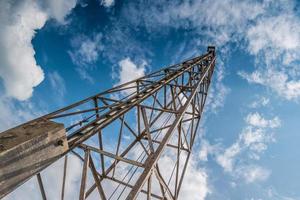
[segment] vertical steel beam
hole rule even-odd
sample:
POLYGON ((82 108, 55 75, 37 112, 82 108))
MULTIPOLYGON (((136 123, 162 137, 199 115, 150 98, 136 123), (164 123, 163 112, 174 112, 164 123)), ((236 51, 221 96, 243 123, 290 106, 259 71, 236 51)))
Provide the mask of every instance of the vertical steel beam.
POLYGON ((37 176, 37 178, 40 190, 42 197, 43 200, 47 200, 45 191, 44 187, 40 173, 38 173, 37 176))

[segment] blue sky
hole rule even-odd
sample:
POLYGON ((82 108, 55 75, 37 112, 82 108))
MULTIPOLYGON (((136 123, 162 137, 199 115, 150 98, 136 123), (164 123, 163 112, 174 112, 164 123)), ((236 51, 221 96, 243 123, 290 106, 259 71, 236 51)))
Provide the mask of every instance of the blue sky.
POLYGON ((190 0, 156 1, 87 0, 49 1, 27 0, 21 1, 9 0, 0 2, 0 130, 6 129, 111 87, 160 68, 204 53, 208 45, 215 45, 217 49, 217 64, 201 127, 191 162, 190 172, 185 183, 185 188, 191 188, 182 191, 187 199, 240 199, 251 200, 268 199, 283 200, 300 199, 300 152, 298 148, 300 144, 299 124, 298 119, 300 111, 300 2, 279 0, 242 1, 234 0, 190 0))

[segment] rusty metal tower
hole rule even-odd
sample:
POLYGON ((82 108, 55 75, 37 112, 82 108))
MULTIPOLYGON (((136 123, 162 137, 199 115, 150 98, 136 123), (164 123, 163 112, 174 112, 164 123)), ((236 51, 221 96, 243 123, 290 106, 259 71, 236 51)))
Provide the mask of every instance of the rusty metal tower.
POLYGON ((88 199, 166 199, 174 200, 178 198, 183 179, 192 150, 215 64, 215 47, 208 47, 207 53, 198 57, 162 69, 158 71, 108 90, 36 119, 6 131, 0 134, 0 199, 10 193, 30 179, 37 179, 41 199, 49 199, 49 189, 54 185, 45 184, 47 178, 45 170, 55 167, 58 182, 55 184, 57 199, 67 199, 67 195, 70 188, 67 183, 71 175, 67 170, 77 170, 81 173, 76 173, 78 181, 74 181, 77 189, 72 191, 72 195, 81 200, 88 199), (80 165, 72 165, 70 159, 77 159, 80 165), (62 165, 56 165, 59 161, 62 165))

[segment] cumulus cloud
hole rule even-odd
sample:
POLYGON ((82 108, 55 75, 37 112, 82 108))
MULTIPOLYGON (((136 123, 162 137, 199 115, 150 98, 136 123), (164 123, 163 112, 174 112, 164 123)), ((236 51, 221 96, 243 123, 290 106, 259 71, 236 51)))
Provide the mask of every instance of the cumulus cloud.
POLYGON ((73 63, 77 66, 76 70, 79 74, 82 79, 87 80, 90 82, 94 81, 88 71, 94 68, 94 66, 98 59, 100 55, 100 53, 103 49, 103 47, 101 43, 102 34, 98 33, 99 34, 96 34, 91 37, 89 37, 85 35, 80 35, 76 37, 71 40, 71 45, 73 49, 69 51, 68 52, 70 56, 73 63))
POLYGON ((42 69, 36 62, 34 57, 35 53, 31 41, 35 35, 37 30, 41 29, 48 19, 52 18, 62 23, 64 18, 76 4, 75 0, 64 2, 66 1, 46 1, 42 4, 37 1, 33 0, 19 1, 11 0, 9 1, 1 1, 0 6, 0 46, 1 50, 0 59, 0 76, 2 80, 6 91, 6 95, 13 97, 19 100, 25 100, 31 97, 34 88, 42 82, 44 78, 44 74, 42 69))
MULTIPOLYGON (((35 57, 35 52, 31 42, 35 35, 37 30, 42 29, 48 19, 53 19, 61 24, 66 24, 65 18, 76 4, 76 0, 67 1, 63 0, 51 1, 24 0, 26 1, 7 0, 9 1, 0 1, 0 46, 1 50, 0 57, 0 77, 5 90, 0 96, 0 132, 19 124, 45 114, 45 110, 37 104, 30 101, 24 101, 32 96, 34 88, 40 84, 44 78, 44 73, 41 67, 36 62, 35 57)), ((35 177, 26 184, 17 189, 15 193, 4 198, 7 199, 17 199, 21 197, 24 199, 41 199, 40 194, 38 190, 34 190, 38 187, 35 177)), ((60 81, 54 74, 53 80, 60 81)))
MULTIPOLYGON (((118 83, 116 84, 119 85, 127 82, 141 77, 145 75, 146 70, 147 62, 143 60, 142 61, 140 65, 136 65, 130 58, 126 58, 124 59, 119 61, 118 83)), ((135 91, 133 90, 135 89, 128 89, 123 91, 123 93, 128 95, 135 91)), ((134 83, 133 85, 130 86, 134 86, 134 83)))
POLYGON ((34 36, 36 30, 42 28, 47 19, 47 14, 40 10, 36 2, 31 5, 29 1, 22 4, 14 8, 12 2, 6 1, 2 1, 0 6, 1 10, 1 22, 0 33, 1 37, 0 42, 0 46, 3 52, 1 54, 1 59, 0 75, 3 80, 7 95, 14 97, 20 100, 24 100, 30 97, 33 91, 33 87, 37 86, 44 78, 43 72, 40 66, 37 65, 34 56, 34 50, 32 46, 31 41, 34 36), (15 15, 11 20, 11 12, 15 10, 15 15))
POLYGON ((68 15, 75 6, 77 2, 77 0, 67 0, 69 1, 63 0, 56 0, 54 1, 48 0, 40 3, 42 8, 47 12, 50 17, 55 19, 58 22, 62 24, 65 24, 66 22, 66 18, 65 20, 66 15, 68 15))
POLYGON ((138 66, 132 62, 130 58, 125 58, 119 62, 120 72, 120 77, 119 84, 122 84, 128 82, 128 81, 136 79, 145 75, 145 68, 147 64, 144 60, 141 65, 138 66))

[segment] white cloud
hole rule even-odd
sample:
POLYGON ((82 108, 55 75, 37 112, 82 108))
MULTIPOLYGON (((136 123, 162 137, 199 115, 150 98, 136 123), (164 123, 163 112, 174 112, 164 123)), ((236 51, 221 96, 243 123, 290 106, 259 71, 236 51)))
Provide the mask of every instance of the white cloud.
MULTIPOLYGON (((231 35, 243 31, 248 21, 254 19, 263 12, 263 5, 250 1, 237 1, 233 0, 225 1, 212 1, 203 0, 201 1, 173 1, 167 4, 162 1, 149 2, 142 2, 138 5, 129 5, 130 15, 126 16, 131 22, 137 25, 146 27, 150 32, 154 30, 161 29, 162 26, 179 28, 180 27, 194 29, 200 34, 206 34, 206 37, 210 38, 210 41, 220 46, 228 42, 232 39, 231 35), (210 27, 205 30, 204 27, 210 27)), ((165 28, 164 31, 168 31, 165 28)))
POLYGON ((243 166, 239 167, 236 171, 238 175, 239 176, 243 178, 247 183, 251 183, 259 181, 264 181, 270 177, 271 171, 260 166, 254 165, 246 165, 248 166, 243 166))
POLYGON ((110 7, 114 5, 115 3, 115 1, 113 0, 101 0, 101 5, 103 5, 105 7, 110 7))
POLYGON ((77 56, 73 59, 72 55, 71 57, 73 62, 79 65, 82 65, 96 62, 98 58, 99 54, 99 50, 101 50, 102 49, 101 44, 101 39, 102 35, 100 34, 96 34, 96 35, 91 38, 90 38, 86 36, 80 36, 72 40, 72 46, 77 49, 75 53, 70 53, 75 56, 77 56))
POLYGON ((266 97, 261 97, 251 103, 249 106, 249 107, 254 108, 262 107, 266 106, 270 103, 270 99, 266 97))
MULTIPOLYGON (((180 197, 184 197, 193 200, 204 200, 209 193, 211 192, 208 183, 209 179, 205 169, 197 167, 197 161, 195 157, 191 156, 182 187, 180 193, 180 197)), ((62 160, 60 160, 42 172, 43 181, 46 189, 47 197, 50 199, 58 199, 60 194, 60 193, 56 191, 60 191, 63 169, 62 160)), ((69 155, 68 168, 66 187, 66 199, 74 199, 78 197, 82 167, 81 161, 72 155, 69 155)), ((24 200, 31 199, 41 199, 39 189, 35 176, 29 181, 10 194, 5 198, 6 200, 15 199, 21 195, 24 200)), ((176 163, 176 156, 168 154, 160 160, 159 165, 164 166, 160 169, 163 175, 171 173, 174 165, 171 165, 170 162, 176 163)), ((103 181, 103 186, 107 194, 111 193, 115 185, 110 182, 103 181)), ((128 170, 127 166, 116 171, 116 177, 121 174, 120 180, 128 170)), ((160 193, 159 184, 152 184, 153 186, 152 191, 155 192, 160 193)), ((141 148, 134 148, 135 153, 138 155, 142 152, 141 148)), ((88 174, 88 185, 90 185, 91 178, 88 174)), ((89 199, 100 199, 91 195, 89 199)), ((180 169, 182 169, 184 164, 183 160, 182 160, 180 169)), ((173 153, 177 151, 172 150, 173 153)), ((174 185, 169 187, 173 188, 174 185)), ((97 145, 95 144, 91 146, 97 145)))
MULTIPOLYGON (((77 2, 73 0, 69 1, 58 0, 56 1, 48 0, 50 1, 25 0, 23 1, 11 0, 0 2, 0 46, 1 50, 0 57, 0 78, 2 79, 5 90, 5 94, 0 95, 0 131, 4 130, 26 121, 30 120, 45 113, 45 112, 38 104, 28 101, 24 101, 32 96, 34 87, 38 86, 44 80, 44 74, 42 69, 36 62, 35 57, 35 52, 31 42, 35 35, 37 30, 42 29, 48 19, 53 19, 61 24, 65 24, 65 17, 75 6, 77 2), (22 102, 14 100, 22 100, 22 102)), ((21 196, 24 199, 33 199, 40 199, 38 187, 34 178, 26 186, 18 188, 15 193, 6 198, 11 199, 17 199, 21 196), (26 190, 22 189, 27 186, 26 190)))
POLYGON ((201 147, 198 155, 200 160, 203 161, 208 161, 208 155, 211 154, 216 151, 218 147, 216 146, 211 145, 208 141, 203 138, 201 140, 201 145, 200 145, 201 147))
POLYGON ((13 7, 12 2, 2 1, 0 6, 1 10, 0 36, 1 60, 0 75, 3 80, 7 95, 14 97, 20 100, 24 100, 30 97, 33 91, 33 87, 37 86, 44 78, 43 72, 40 66, 37 65, 34 56, 35 52, 32 46, 31 41, 34 36, 36 29, 42 28, 46 21, 48 16, 45 12, 41 11, 36 3, 27 1, 15 8, 13 7), (11 19, 8 18, 12 17, 11 12, 15 10, 15 16, 11 19))
MULTIPOLYGON (((251 73, 239 72, 239 75, 250 83, 259 84, 271 89, 284 99, 298 101, 300 96, 300 71, 297 64, 300 60, 300 23, 299 16, 294 11, 294 4, 292 1, 287 7, 285 2, 278 2, 279 8, 274 8, 280 10, 280 12, 274 12, 272 15, 266 14, 260 17, 247 31, 245 37, 248 42, 248 52, 255 55, 256 63, 255 62, 256 69, 251 73)), ((274 9, 271 3, 268 6, 274 9)))
MULTIPOLYGON (((60 194, 62 182, 63 173, 63 169, 64 159, 60 159, 60 160, 54 163, 49 167, 44 170, 41 174, 43 183, 45 189, 46 195, 48 199, 60 199, 60 194)), ((74 199, 78 198, 79 192, 79 184, 81 180, 82 166, 82 162, 75 156, 71 154, 68 157, 67 171, 66 178, 65 199, 74 199)), ((41 196, 36 176, 34 176, 28 181, 24 184, 5 197, 4 200, 11 200, 20 199, 21 196, 23 200, 41 199, 41 196)))
POLYGON ((223 167, 223 169, 227 172, 232 172, 234 167, 234 165, 236 158, 241 152, 242 149, 239 143, 237 142, 230 146, 229 148, 225 149, 224 153, 220 154, 219 153, 216 157, 216 160, 219 165, 223 167))
POLYGON ((262 142, 267 138, 264 130, 259 128, 257 129, 254 128, 250 126, 249 126, 245 128, 240 136, 241 141, 247 146, 249 146, 253 144, 258 142, 262 142))
MULTIPOLYGON (((66 178, 65 199, 76 199, 79 195, 79 184, 78 184, 81 180, 82 166, 82 162, 75 155, 69 154, 68 157, 67 171, 66 178)), ((64 159, 61 159, 56 162, 50 167, 47 168, 42 174, 44 183, 47 188, 47 194, 49 199, 59 199, 60 195, 57 191, 60 191, 61 189, 63 173, 64 159)), ((91 179, 89 176, 88 181, 91 179)))
POLYGON ((217 61, 216 60, 217 64, 214 71, 214 75, 210 86, 209 93, 207 97, 206 104, 206 109, 215 113, 218 109, 224 105, 225 99, 227 95, 230 91, 230 88, 224 85, 223 80, 225 76, 225 69, 224 62, 221 60, 222 54, 217 61))
POLYGON ((199 156, 202 161, 207 161, 207 157, 210 153, 215 160, 224 170, 224 172, 229 174, 235 178, 240 178, 244 179, 248 183, 258 181, 262 181, 268 178, 270 174, 270 171, 259 166, 252 164, 251 163, 247 165, 243 164, 246 158, 250 158, 250 160, 259 160, 262 153, 267 149, 269 144, 275 142, 275 138, 271 130, 280 126, 280 120, 277 116, 272 119, 266 119, 262 117, 259 113, 249 113, 245 119, 247 125, 242 130, 235 142, 232 143, 229 147, 225 148, 222 147, 221 142, 214 145, 209 144, 208 142, 204 142, 202 145, 199 156))
POLYGON ((189 161, 186 173, 183 182, 181 190, 179 194, 179 199, 200 200, 205 200, 207 196, 207 195, 211 193, 208 182, 209 179, 207 174, 203 169, 197 168, 197 163, 196 159, 192 156, 189 161))
POLYGON ((224 170, 227 174, 228 173, 236 178, 240 178, 244 179, 248 183, 265 180, 270 176, 270 171, 259 166, 250 164, 248 165, 241 165, 243 158, 243 153, 248 153, 250 159, 259 160, 260 158, 259 152, 260 153, 267 149, 267 144, 273 141, 273 137, 259 131, 257 132, 243 132, 240 136, 237 142, 233 143, 230 147, 218 152, 214 152, 216 161, 224 170))
POLYGON ((136 79, 145 75, 145 72, 147 63, 144 60, 142 64, 138 66, 132 62, 130 58, 125 58, 119 62, 120 72, 120 77, 119 84, 122 84, 132 80, 136 79))
POLYGON ((266 197, 267 195, 268 199, 277 200, 296 200, 300 198, 298 197, 293 196, 293 197, 280 194, 275 188, 271 187, 269 188, 268 188, 266 192, 266 197))
POLYGON ((273 119, 268 120, 264 118, 257 112, 253 113, 251 113, 247 115, 246 119, 245 119, 248 124, 255 127, 270 128, 275 128, 280 126, 281 124, 281 122, 278 117, 274 117, 273 119))
MULTIPOLYGON (((239 1, 233 0, 223 1, 219 0, 215 1, 200 0, 198 1, 173 1, 167 4, 162 1, 149 2, 143 1, 138 4, 128 4, 126 8, 130 14, 125 15, 126 19, 136 27, 144 26, 151 34, 162 31, 166 32, 172 28, 182 28, 191 30, 194 35, 193 40, 196 45, 188 50, 190 52, 197 52, 199 46, 206 46, 208 42, 217 46, 218 50, 218 58, 225 59, 229 56, 233 49, 231 44, 236 44, 255 56, 256 62, 255 66, 261 70, 257 71, 261 74, 262 82, 254 82, 276 91, 279 95, 288 100, 300 99, 300 70, 295 61, 299 61, 300 53, 300 23, 299 16, 295 11, 295 1, 291 1, 288 5, 285 1, 258 1, 239 1), (223 49, 227 49, 227 53, 222 53, 223 49), (281 79, 277 79, 279 74, 281 79)), ((210 93, 210 97, 217 103, 212 105, 217 107, 223 104, 225 96, 228 92, 228 88, 223 85, 222 81, 214 81, 210 93), (214 100, 218 98, 220 101, 214 100)), ((218 67, 221 66, 218 59, 218 67)), ((185 52, 183 54, 189 54, 185 52)))
POLYGON ((247 149, 248 151, 248 155, 251 159, 258 160, 260 159, 260 154, 264 152, 267 148, 268 144, 272 143, 276 141, 273 133, 262 128, 256 128, 249 126, 245 128, 244 128, 242 132, 239 137, 239 143, 243 146, 244 150, 247 149))
POLYGON ((103 49, 103 47, 101 43, 102 34, 98 33, 90 37, 84 35, 78 36, 74 38, 71 40, 72 50, 68 51, 69 54, 73 63, 77 66, 76 71, 78 72, 82 79, 88 80, 89 82, 93 82, 93 79, 88 72, 88 70, 93 69, 94 65, 97 61, 100 55, 99 54, 103 49))
POLYGON ((44 74, 42 69, 36 62, 34 57, 35 53, 31 41, 35 35, 37 29, 41 29, 49 18, 53 18, 60 22, 62 22, 64 18, 77 3, 74 1, 68 1, 68 3, 64 3, 64 1, 55 1, 55 3, 49 3, 50 7, 46 7, 48 1, 41 5, 38 1, 33 0, 19 1, 12 0, 8 1, 0 1, 0 46, 1 50, 0 57, 0 77, 2 78, 6 92, 6 95, 13 97, 19 100, 25 100, 31 97, 34 88, 42 82, 44 78, 44 74))
POLYGON ((77 2, 77 0, 46 0, 48 1, 44 1, 40 4, 42 4, 42 8, 44 8, 48 14, 50 16, 58 21, 59 23, 64 24, 66 23, 66 19, 65 18, 71 11, 75 6, 77 2))
MULTIPOLYGON (((187 27, 191 23, 193 28, 197 27, 201 31, 202 23, 206 26, 218 27, 219 31, 209 29, 206 33, 214 39, 206 40, 221 45, 228 42, 237 40, 237 37, 232 37, 232 35, 244 31, 249 19, 254 19, 263 12, 263 8, 257 3, 252 4, 251 1, 240 2, 230 1, 216 1, 212 2, 206 1, 196 1, 192 3, 188 2, 181 3, 177 9, 176 2, 169 5, 175 10, 167 8, 165 10, 171 10, 171 15, 163 11, 156 16, 157 13, 153 12, 153 8, 145 9, 140 9, 140 12, 145 14, 148 18, 148 21, 138 16, 132 16, 138 20, 144 21, 144 23, 152 23, 153 27, 161 28, 155 23, 165 24, 174 24, 171 26, 179 26, 187 27), (201 16, 198 13, 206 13, 201 16)), ((249 127, 244 130, 236 143, 224 150, 223 155, 219 162, 228 169, 235 170, 235 161, 247 145, 251 151, 255 149, 260 152, 266 149, 266 143, 264 139, 266 132, 259 128, 249 127)), ((260 71, 255 71, 256 74, 253 78, 252 82, 264 85, 273 89, 288 99, 294 99, 300 96, 299 84, 296 78, 291 80, 287 73, 277 71, 284 76, 265 76, 264 69, 260 71)), ((268 30, 261 29, 263 20, 251 26, 248 32, 249 42, 248 50, 255 54, 264 50, 261 44, 263 37, 271 44, 277 42, 279 38, 283 37, 281 30, 273 36, 271 30, 276 30, 278 25, 283 26, 284 24, 278 18, 274 18, 274 25, 270 20, 271 18, 266 20, 268 30)), ((257 180, 257 174, 265 174, 263 168, 252 168, 242 167, 246 172, 239 174, 246 179, 252 176, 249 180, 257 180), (244 174, 248 174, 246 177, 244 174)), ((286 48, 290 50, 295 48, 291 42, 297 40, 297 36, 294 35, 290 38, 283 38, 283 42, 278 42, 275 46, 277 49, 286 48)), ((257 122, 258 116, 250 120, 252 125, 259 126, 263 128, 270 126, 269 120, 263 119, 263 123, 257 122)), ((285 63, 290 63, 297 58, 296 53, 292 52, 285 53, 285 63)), ((225 94, 226 88, 221 85, 223 90, 215 89, 215 95, 225 94)), ((123 79, 120 72, 120 77, 119 82, 126 82, 129 73, 126 71, 123 79)), ((79 72, 88 79, 89 75, 83 68, 78 68, 79 72)), ((207 159, 207 155, 211 151, 207 149, 200 156, 203 160, 207 159)), ((133 65, 132 69, 140 69, 129 59, 133 65)), ((205 175, 202 175, 202 183, 205 183, 204 179, 205 175)), ((290 16, 285 19, 291 20, 290 16)), ((90 60, 94 60, 92 55, 90 60)), ((93 51, 89 52, 93 55, 93 51)), ((267 178, 268 176, 261 175, 267 178)), ((286 29, 286 25, 283 30, 286 29)))
POLYGON ((261 3, 257 3, 252 1, 238 1, 232 0, 224 1, 220 0, 214 1, 201 0, 183 1, 176 0, 166 4, 162 1, 157 1, 151 2, 143 1, 139 3, 132 4, 128 4, 126 8, 130 14, 125 15, 126 19, 133 24, 133 28, 143 26, 153 35, 158 32, 167 32, 173 28, 180 28, 192 30, 193 36, 193 44, 188 43, 188 48, 179 48, 186 50, 181 52, 179 57, 183 60, 185 55, 194 56, 199 55, 199 48, 205 47, 209 44, 215 45, 218 51, 217 58, 217 65, 215 69, 214 77, 206 104, 209 111, 215 112, 224 105, 226 95, 229 93, 230 89, 224 85, 223 81, 226 71, 223 63, 230 54, 231 48, 229 48, 229 44, 240 40, 241 36, 244 32, 249 22, 255 19, 264 12, 264 7, 261 3))
POLYGON ((248 126, 243 129, 238 138, 232 145, 227 148, 223 149, 219 148, 211 152, 211 154, 214 154, 216 160, 219 165, 223 167, 225 172, 234 172, 236 169, 236 163, 240 158, 241 154, 248 154, 251 159, 258 160, 260 159, 260 154, 264 152, 267 148, 269 143, 275 142, 274 133, 268 133, 265 129, 250 127, 252 126, 248 126))
MULTIPOLYGON (((117 85, 119 85, 130 81, 141 77, 145 75, 146 70, 147 62, 143 60, 142 61, 140 65, 136 65, 135 62, 134 64, 130 58, 126 58, 118 62, 119 66, 118 79, 118 81, 117 85)), ((134 90, 135 89, 128 89, 123 91, 123 94, 127 94, 127 95, 131 94, 134 90)), ((132 85, 128 85, 130 86, 134 86, 134 84, 132 85)))
POLYGON ((249 41, 249 45, 248 47, 251 53, 256 54, 260 51, 265 49, 269 47, 273 48, 277 48, 285 50, 295 49, 300 47, 300 26, 299 19, 293 15, 287 14, 277 16, 273 17, 267 17, 260 20, 253 26, 247 31, 247 37, 249 41))
MULTIPOLYGON (((210 180, 207 172, 205 169, 198 165, 198 157, 192 154, 189 159, 185 174, 180 191, 178 199, 203 200, 212 192, 210 188, 209 181, 210 180)), ((177 150, 172 148, 166 148, 159 159, 158 164, 160 171, 166 182, 169 182, 168 185, 172 192, 175 185, 175 178, 174 167, 177 162, 177 150)), ((168 123, 167 124, 175 120, 175 115, 163 114, 157 121, 154 125, 154 129, 161 127, 167 119, 168 123)), ((181 151, 180 157, 179 174, 181 174, 187 157, 187 153, 181 151)), ((152 176, 152 186, 151 191, 156 194, 161 194, 161 190, 158 183, 153 181, 156 179, 155 176, 152 176)), ((137 149, 136 147, 131 153, 134 155, 129 155, 129 157, 137 158, 143 150, 139 145, 137 149)), ((177 133, 174 133, 169 142, 169 144, 176 144, 178 141, 177 133)), ((156 139, 161 140, 167 130, 163 130, 156 139)), ((188 123, 184 123, 182 128, 186 130, 189 128, 188 123)), ((184 102, 187 99, 183 96, 179 98, 184 102)))
POLYGON ((270 69, 265 72, 261 72, 260 70, 257 70, 251 73, 239 72, 239 75, 250 83, 254 83, 262 85, 272 89, 273 90, 279 95, 284 98, 288 100, 297 100, 300 96, 300 80, 289 80, 289 77, 285 72, 270 69))

